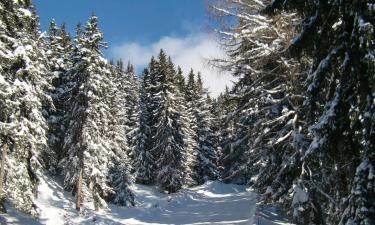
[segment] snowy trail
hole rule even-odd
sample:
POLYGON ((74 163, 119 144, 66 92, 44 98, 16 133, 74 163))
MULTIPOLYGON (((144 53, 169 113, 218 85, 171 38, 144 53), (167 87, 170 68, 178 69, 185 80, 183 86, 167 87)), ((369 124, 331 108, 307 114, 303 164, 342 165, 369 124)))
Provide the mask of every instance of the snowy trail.
POLYGON ((136 195, 137 206, 129 208, 110 205, 108 209, 96 213, 95 222, 93 220, 95 214, 92 209, 87 209, 82 215, 78 215, 74 208, 74 202, 70 194, 64 192, 60 184, 49 178, 42 180, 39 190, 39 194, 38 205, 42 211, 39 220, 33 219, 12 210, 5 217, 8 224, 37 225, 44 224, 48 225, 83 224, 114 225, 124 224, 129 225, 158 224, 181 224, 204 225, 204 224, 247 225, 266 225, 289 224, 282 217, 278 216, 274 207, 260 207, 257 211, 257 195, 251 192, 246 191, 245 186, 226 184, 216 181, 208 182, 200 186, 183 190, 170 196, 159 192, 156 187, 150 186, 138 185, 134 186, 134 191, 136 195))
MULTIPOLYGON (((121 220, 126 224, 146 224, 150 223, 163 224, 250 224, 256 199, 256 195, 246 191, 244 187, 240 186, 223 184, 219 182, 209 182, 204 185, 198 187, 185 190, 171 196, 171 198, 161 195, 155 200, 153 194, 149 195, 144 195, 145 186, 135 192, 141 197, 141 204, 148 213, 147 217, 141 214, 134 213, 132 218, 121 220), (151 206, 157 204, 157 208, 151 206), (152 203, 149 209, 150 202, 152 203)), ((147 193, 155 193, 155 190, 148 190, 147 193)), ((141 210, 138 207, 135 211, 141 210)))

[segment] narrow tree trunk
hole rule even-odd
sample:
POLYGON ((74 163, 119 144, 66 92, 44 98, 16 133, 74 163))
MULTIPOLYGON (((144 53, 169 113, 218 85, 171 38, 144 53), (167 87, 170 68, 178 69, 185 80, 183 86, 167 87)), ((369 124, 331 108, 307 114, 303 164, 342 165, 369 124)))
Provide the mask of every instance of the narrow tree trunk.
POLYGON ((95 211, 98 212, 99 210, 99 199, 97 195, 98 195, 96 188, 94 187, 93 193, 94 207, 95 211))
POLYGON ((7 143, 4 143, 2 151, 1 167, 0 176, 0 210, 5 212, 4 201, 5 197, 3 193, 3 182, 5 174, 5 168, 7 153, 7 147, 8 149, 7 143))
POLYGON ((80 169, 78 182, 77 185, 77 190, 76 194, 77 192, 76 203, 76 210, 79 211, 80 211, 82 199, 82 191, 83 175, 83 168, 81 167, 80 169))
POLYGON ((2 198, 3 192, 3 183, 5 172, 5 166, 7 154, 7 145, 8 144, 4 143, 3 147, 1 163, 0 180, 0 198, 2 198))

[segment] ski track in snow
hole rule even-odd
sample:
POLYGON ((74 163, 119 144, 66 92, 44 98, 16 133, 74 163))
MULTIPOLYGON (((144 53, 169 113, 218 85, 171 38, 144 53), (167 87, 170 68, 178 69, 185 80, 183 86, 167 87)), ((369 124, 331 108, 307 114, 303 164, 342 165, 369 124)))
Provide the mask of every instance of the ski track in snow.
POLYGON ((137 203, 136 207, 121 207, 109 205, 108 209, 100 211, 96 213, 92 210, 92 206, 87 205, 85 210, 79 214, 75 211, 74 198, 68 193, 64 192, 62 186, 53 179, 47 177, 41 180, 41 184, 39 188, 39 195, 37 203, 40 209, 40 219, 35 219, 13 210, 8 203, 8 214, 4 215, 0 215, 0 224, 21 225, 74 225, 78 224, 117 225, 123 224, 128 225, 157 224, 190 224, 194 225, 217 224, 232 225, 230 224, 245 225, 288 225, 287 220, 277 214, 276 208, 272 206, 256 207, 257 195, 252 192, 246 191, 245 186, 226 184, 216 181, 210 181, 200 186, 182 190, 177 193, 169 195, 161 193, 153 186, 135 185, 133 189, 135 193, 137 203), (6 222, 2 222, 5 218, 6 222))

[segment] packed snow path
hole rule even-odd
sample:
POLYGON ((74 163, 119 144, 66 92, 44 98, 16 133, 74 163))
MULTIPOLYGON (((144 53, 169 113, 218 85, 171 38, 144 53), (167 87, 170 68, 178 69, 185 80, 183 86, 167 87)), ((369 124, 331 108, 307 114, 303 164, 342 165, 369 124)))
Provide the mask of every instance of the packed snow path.
POLYGON ((194 188, 186 189, 171 195, 161 193, 154 187, 150 186, 138 185, 134 186, 134 191, 136 195, 137 206, 129 208, 110 205, 107 210, 103 210, 95 214, 92 209, 88 209, 79 215, 74 209, 74 202, 68 193, 64 192, 60 184, 49 178, 42 180, 39 192, 38 206, 41 208, 41 215, 39 220, 33 219, 16 212, 10 208, 8 215, 5 214, 6 224, 19 224, 36 225, 45 224, 49 225, 84 224, 117 225, 121 224, 130 225, 155 224, 223 224, 227 225, 236 224, 250 225, 257 224, 263 225, 290 224, 276 214, 276 210, 272 207, 257 208, 256 202, 257 198, 256 194, 247 191, 244 186, 225 184, 215 181, 194 188))

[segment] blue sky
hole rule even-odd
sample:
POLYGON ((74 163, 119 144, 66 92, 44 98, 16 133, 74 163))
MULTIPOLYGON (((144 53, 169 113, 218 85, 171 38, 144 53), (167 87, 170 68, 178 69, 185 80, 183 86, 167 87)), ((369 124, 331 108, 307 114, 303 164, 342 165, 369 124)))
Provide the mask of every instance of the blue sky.
POLYGON ((84 24, 93 12, 99 17, 99 25, 110 48, 104 51, 107 58, 120 58, 133 63, 138 71, 142 71, 152 55, 156 55, 162 47, 176 64, 181 66, 186 74, 190 68, 201 72, 206 86, 213 95, 217 95, 226 85, 230 85, 232 77, 215 70, 208 66, 208 60, 212 58, 223 57, 223 53, 209 29, 205 0, 33 0, 40 18, 42 30, 46 30, 52 18, 59 24, 65 22, 71 33, 78 22, 84 24))
POLYGON ((100 20, 100 26, 105 35, 106 40, 110 43, 114 44, 126 41, 135 41, 143 43, 155 42, 162 36, 168 35, 177 37, 184 36, 193 31, 200 31, 204 30, 207 24, 204 0, 34 0, 34 3, 40 16, 42 28, 43 30, 47 29, 49 22, 53 18, 60 24, 65 21, 71 31, 79 21, 85 23, 93 11, 97 14, 100 20))

